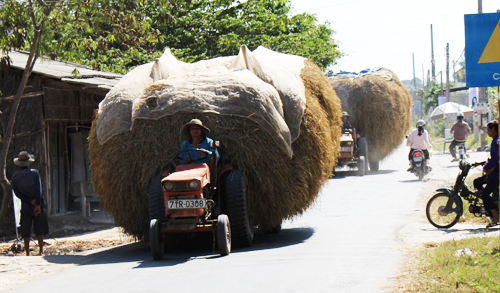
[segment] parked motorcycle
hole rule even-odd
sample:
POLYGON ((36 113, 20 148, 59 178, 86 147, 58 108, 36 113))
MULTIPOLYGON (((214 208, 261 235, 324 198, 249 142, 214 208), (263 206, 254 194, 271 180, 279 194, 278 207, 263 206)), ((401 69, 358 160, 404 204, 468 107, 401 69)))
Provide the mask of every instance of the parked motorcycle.
MULTIPOLYGON (((485 210, 481 198, 477 196, 470 186, 464 183, 469 172, 473 165, 463 160, 462 159, 459 163, 460 172, 457 177, 455 184, 452 189, 448 188, 442 188, 435 190, 438 192, 428 201, 426 208, 426 214, 427 218, 432 225, 438 228, 449 228, 455 225, 463 214, 463 203, 462 199, 466 200, 470 204, 468 209, 470 213, 477 217, 487 216, 491 217, 490 211, 485 210)), ((497 187, 493 193, 494 203, 498 213, 499 201, 499 188, 497 187)))
POLYGON ((425 175, 429 173, 429 168, 426 164, 426 159, 425 155, 423 151, 419 149, 415 149, 412 153, 412 167, 411 172, 413 172, 415 176, 417 176, 419 180, 423 180, 424 176, 425 175))

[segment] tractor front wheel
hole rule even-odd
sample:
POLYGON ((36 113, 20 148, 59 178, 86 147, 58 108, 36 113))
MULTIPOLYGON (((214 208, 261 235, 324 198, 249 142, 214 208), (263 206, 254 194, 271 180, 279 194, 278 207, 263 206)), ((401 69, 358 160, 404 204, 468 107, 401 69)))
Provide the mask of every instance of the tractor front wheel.
POLYGON ((364 174, 366 174, 368 171, 368 165, 369 167, 368 161, 369 163, 368 148, 367 141, 365 137, 362 137, 358 139, 357 143, 358 151, 358 155, 359 157, 363 156, 365 159, 365 164, 364 166, 365 170, 364 174))
POLYGON ((161 226, 160 222, 156 219, 152 219, 150 222, 149 235, 150 246, 152 255, 154 260, 159 260, 163 259, 164 253, 164 242, 160 230, 161 226))
POLYGON ((221 256, 225 256, 229 254, 231 251, 231 231, 230 227, 229 218, 225 215, 223 214, 218 216, 217 229, 217 236, 219 252, 221 256))
POLYGON ((358 167, 357 175, 362 176, 364 176, 366 171, 366 161, 364 156, 360 156, 357 163, 357 169, 358 167))

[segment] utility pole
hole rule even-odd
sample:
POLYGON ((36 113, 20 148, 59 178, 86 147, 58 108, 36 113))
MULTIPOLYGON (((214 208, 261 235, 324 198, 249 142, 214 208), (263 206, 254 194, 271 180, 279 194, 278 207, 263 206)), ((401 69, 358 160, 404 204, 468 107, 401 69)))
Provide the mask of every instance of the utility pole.
POLYGON ((424 77, 425 79, 424 65, 422 62, 422 88, 426 87, 425 86, 425 81, 424 77))
MULTIPOLYGON (((484 115, 484 113, 479 113, 479 110, 478 113, 474 115, 477 125, 481 127, 480 130, 480 139, 481 147, 483 150, 486 146, 486 125, 482 125, 482 115, 484 115)), ((483 103, 488 104, 488 99, 487 94, 488 96, 487 88, 483 87, 479 87, 478 90, 478 103, 483 103)), ((478 14, 482 14, 482 0, 478 0, 478 14)))
POLYGON ((413 61, 413 90, 416 91, 416 87, 415 72, 415 64, 414 57, 414 53, 412 53, 413 61))
POLYGON ((431 65, 432 75, 432 79, 434 82, 436 77, 435 68, 434 49, 433 46, 433 27, 431 23, 431 65))
POLYGON ((430 70, 428 70, 427 79, 427 92, 429 92, 430 91, 432 86, 431 83, 430 74, 430 70))
POLYGON ((453 60, 453 80, 456 84, 456 69, 455 71, 456 60, 453 60))
POLYGON ((449 102, 450 100, 450 91, 449 74, 449 43, 447 43, 446 50, 446 102, 449 102))

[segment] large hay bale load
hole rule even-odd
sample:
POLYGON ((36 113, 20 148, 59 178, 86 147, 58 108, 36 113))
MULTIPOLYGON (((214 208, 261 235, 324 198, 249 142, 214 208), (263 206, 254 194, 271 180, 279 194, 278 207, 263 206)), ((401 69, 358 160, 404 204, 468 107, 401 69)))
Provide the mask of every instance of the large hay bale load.
POLYGON ((340 102, 327 79, 316 65, 301 57, 279 53, 260 47, 252 52, 242 45, 238 56, 222 57, 190 64, 179 61, 167 50, 163 56, 154 62, 139 66, 130 72, 112 89, 101 103, 89 137, 91 168, 94 188, 104 206, 113 216, 116 223, 124 228, 126 232, 139 238, 147 238, 149 220, 148 207, 148 187, 151 178, 160 173, 169 162, 178 162, 176 156, 185 137, 181 136, 181 127, 195 117, 211 130, 210 138, 221 142, 220 154, 223 161, 243 170, 247 178, 248 211, 252 223, 264 229, 271 229, 286 219, 302 213, 313 203, 321 187, 329 177, 336 161, 341 130, 341 111, 340 102))
POLYGON ((345 74, 333 74, 328 77, 341 102, 343 110, 349 112, 351 124, 361 136, 366 137, 368 144, 368 161, 372 170, 378 170, 379 163, 400 145, 410 126, 412 100, 409 92, 392 71, 384 68, 359 75, 345 74))

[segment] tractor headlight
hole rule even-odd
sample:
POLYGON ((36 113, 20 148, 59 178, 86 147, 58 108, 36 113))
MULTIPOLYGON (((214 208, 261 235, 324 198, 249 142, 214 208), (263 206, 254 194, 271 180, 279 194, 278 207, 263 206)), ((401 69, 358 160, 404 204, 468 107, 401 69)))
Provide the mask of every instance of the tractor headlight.
POLYGON ((193 180, 189 182, 188 185, 191 190, 199 190, 200 188, 200 181, 198 180, 193 180))
POLYGON ((172 191, 174 189, 174 185, 173 182, 169 181, 164 181, 163 183, 163 187, 164 191, 172 191))

